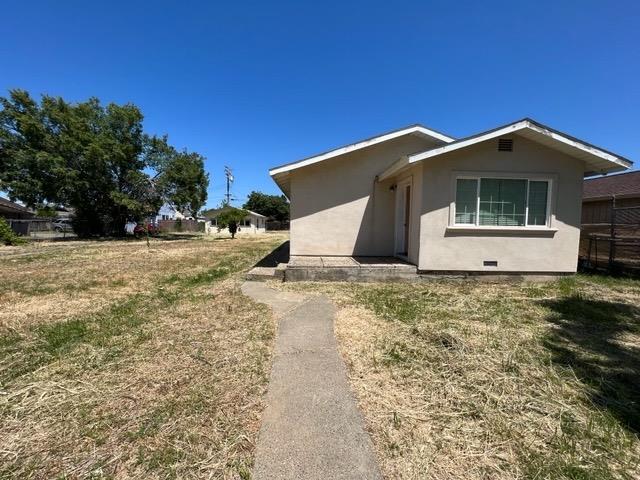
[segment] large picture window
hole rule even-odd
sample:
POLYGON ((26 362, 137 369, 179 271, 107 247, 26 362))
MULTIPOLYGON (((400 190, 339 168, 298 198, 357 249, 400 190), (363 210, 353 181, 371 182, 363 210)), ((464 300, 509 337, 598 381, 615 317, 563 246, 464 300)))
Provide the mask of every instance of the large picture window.
POLYGON ((545 180, 518 178, 508 178, 462 177, 456 179, 456 193, 454 219, 455 225, 469 225, 493 227, 511 227, 548 226, 548 205, 550 180, 545 180))

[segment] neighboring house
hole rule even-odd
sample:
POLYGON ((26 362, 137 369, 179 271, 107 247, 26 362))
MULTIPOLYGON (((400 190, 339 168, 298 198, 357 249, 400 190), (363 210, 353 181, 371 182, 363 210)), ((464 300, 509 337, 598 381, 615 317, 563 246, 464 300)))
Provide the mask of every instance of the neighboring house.
POLYGON ((186 215, 182 212, 178 211, 174 206, 168 203, 164 203, 159 210, 155 218, 156 223, 163 220, 177 220, 192 219, 192 216, 186 215))
POLYGON ((576 271, 578 252, 583 177, 623 170, 633 165, 629 160, 528 119, 522 120, 469 137, 457 139, 418 125, 405 128, 271 169, 269 174, 291 201, 290 255, 331 256, 397 256, 415 264, 420 272, 570 273, 576 271))
MULTIPOLYGON (((258 213, 247 210, 249 213, 238 226, 238 233, 253 234, 258 234, 266 232, 266 223, 267 217, 258 213)), ((224 207, 219 209, 211 209, 203 212, 203 215, 208 221, 205 232, 213 234, 228 232, 228 229, 218 232, 217 216, 228 207, 224 207)))
POLYGON ((0 217, 7 219, 30 219, 34 217, 35 213, 29 209, 23 206, 2 197, 0 197, 0 217))
POLYGON ((582 225, 610 224, 614 196, 615 198, 615 208, 640 207, 640 170, 607 176, 588 179, 584 180, 582 214, 582 225))

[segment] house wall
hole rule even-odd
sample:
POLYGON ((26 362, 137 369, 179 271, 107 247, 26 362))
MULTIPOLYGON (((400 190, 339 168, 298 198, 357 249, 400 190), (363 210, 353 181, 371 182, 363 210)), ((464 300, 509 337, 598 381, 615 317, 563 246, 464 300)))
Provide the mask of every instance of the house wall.
MULTIPOLYGON (((239 225, 237 234, 261 234, 266 232, 265 223, 265 219, 251 215, 246 217, 250 222, 249 226, 243 224, 239 225)), ((218 229, 215 219, 206 222, 205 233, 220 236, 231 236, 227 228, 219 230, 218 229)))
POLYGON ((584 166, 583 162, 514 134, 514 152, 497 152, 497 141, 487 141, 470 148, 425 160, 423 164, 423 178, 422 213, 420 217, 420 249, 418 265, 420 270, 429 271, 543 272, 575 272, 577 265, 584 166), (495 233, 484 231, 461 232, 448 229, 452 204, 455 199, 454 181, 456 173, 462 171, 485 172, 489 177, 491 172, 522 174, 543 174, 555 177, 552 185, 551 208, 551 228, 558 232, 541 234, 532 230, 503 233, 495 233), (498 267, 483 267, 483 260, 498 260, 498 267))
MULTIPOLYGON (((395 194, 390 188, 394 183, 390 181, 375 183, 375 177, 403 155, 414 153, 436 146, 435 141, 415 136, 408 135, 293 171, 291 175, 291 212, 290 235, 292 255, 363 255, 368 256, 393 255, 395 232, 394 224, 395 208, 395 194)), ((422 177, 418 175, 415 182, 422 182, 422 177)), ((412 252, 413 257, 417 260, 417 251, 412 252)), ((417 245, 418 236, 413 243, 417 245)))
POLYGON ((262 233, 266 232, 264 219, 251 215, 245 219, 251 221, 249 226, 243 224, 239 226, 239 233, 246 233, 255 234, 262 233))
POLYGON ((173 205, 166 203, 161 206, 154 220, 157 222, 165 220, 178 220, 178 219, 182 220, 186 218, 181 212, 177 211, 173 205))

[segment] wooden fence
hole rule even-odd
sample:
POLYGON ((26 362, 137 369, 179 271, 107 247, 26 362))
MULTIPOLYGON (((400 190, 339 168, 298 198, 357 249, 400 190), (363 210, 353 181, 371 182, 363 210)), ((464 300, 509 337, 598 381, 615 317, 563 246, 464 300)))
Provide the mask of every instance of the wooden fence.
POLYGON ((606 218, 611 221, 607 223, 589 223, 581 225, 580 258, 581 266, 586 269, 602 271, 613 273, 640 275, 640 206, 624 207, 617 206, 615 196, 610 201, 610 211, 606 218))
POLYGON ((204 232, 205 228, 205 223, 194 220, 178 219, 180 220, 162 220, 158 221, 158 229, 162 232, 204 232))

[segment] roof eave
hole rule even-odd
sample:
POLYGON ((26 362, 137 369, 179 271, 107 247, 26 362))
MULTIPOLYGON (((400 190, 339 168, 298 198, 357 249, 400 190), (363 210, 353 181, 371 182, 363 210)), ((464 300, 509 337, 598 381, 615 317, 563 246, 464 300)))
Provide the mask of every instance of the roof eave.
POLYGON ((407 127, 369 138, 365 140, 327 151, 323 153, 309 157, 290 163, 274 167, 269 170, 269 174, 273 177, 275 175, 288 172, 300 168, 364 148, 406 135, 413 134, 420 134, 447 143, 453 142, 456 139, 421 125, 413 125, 407 127))
POLYGON ((594 170, 595 173, 606 173, 624 170, 630 168, 633 164, 633 162, 625 158, 607 151, 545 126, 530 119, 524 119, 514 123, 470 137, 458 140, 449 144, 409 156, 409 163, 413 163, 464 148, 495 138, 528 129, 551 138, 556 141, 608 162, 612 165, 608 168, 594 170))
POLYGON ((377 176, 377 181, 383 181, 396 175, 402 171, 410 165, 409 159, 406 155, 401 157, 397 160, 383 172, 377 176))
POLYGON ((285 196, 290 200, 290 174, 287 172, 283 173, 277 174, 271 174, 271 176, 274 181, 278 186, 285 196))

